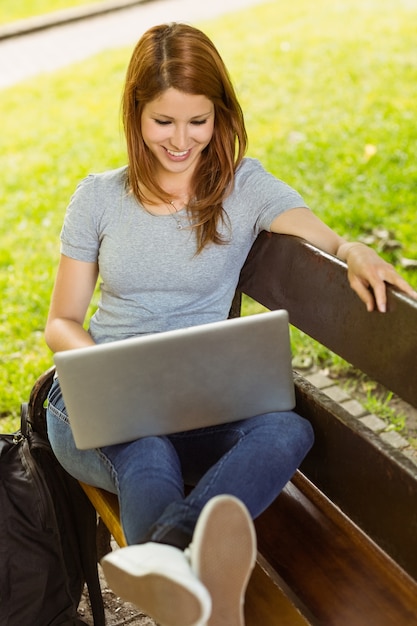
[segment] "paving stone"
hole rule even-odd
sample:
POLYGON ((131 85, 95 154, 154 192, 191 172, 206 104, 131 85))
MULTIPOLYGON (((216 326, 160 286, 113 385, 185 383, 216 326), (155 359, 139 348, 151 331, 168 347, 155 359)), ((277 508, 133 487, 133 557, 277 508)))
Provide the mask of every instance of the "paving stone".
POLYGON ((335 386, 335 382, 328 377, 324 374, 320 372, 315 373, 304 377, 306 380, 319 389, 324 389, 333 386, 335 386))
POLYGON ((370 414, 360 418, 360 421, 366 426, 376 433, 382 433, 386 428, 386 423, 374 414, 370 414))
POLYGON ((416 466, 417 464, 417 449, 410 447, 403 450, 402 449, 403 454, 409 458, 416 466))
POLYGON ((345 402, 351 399, 348 393, 339 386, 335 385, 328 388, 323 389, 323 392, 334 401, 341 403, 345 402))
POLYGON ((350 399, 343 402, 342 405, 345 410, 355 417, 360 418, 368 414, 368 412, 363 405, 354 399, 350 399))
POLYGON ((380 434, 381 439, 395 448, 400 449, 409 447, 409 442, 396 431, 387 431, 389 432, 384 432, 380 434))

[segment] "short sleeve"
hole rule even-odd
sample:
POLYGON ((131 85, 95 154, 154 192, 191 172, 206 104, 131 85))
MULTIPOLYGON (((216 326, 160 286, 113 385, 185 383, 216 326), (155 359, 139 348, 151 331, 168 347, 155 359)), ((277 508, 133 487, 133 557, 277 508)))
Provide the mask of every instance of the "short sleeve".
POLYGON ((263 165, 256 159, 245 158, 237 173, 236 180, 236 185, 239 198, 244 204, 247 211, 252 213, 255 223, 255 230, 257 234, 263 230, 269 231, 273 220, 281 214, 293 208, 309 208, 300 194, 293 188, 264 169, 263 165))
POLYGON ((97 261, 100 242, 100 237, 98 225, 99 221, 97 213, 97 202, 95 190, 95 175, 90 175, 79 183, 73 195, 67 208, 61 233, 61 253, 76 260, 91 262, 97 261))

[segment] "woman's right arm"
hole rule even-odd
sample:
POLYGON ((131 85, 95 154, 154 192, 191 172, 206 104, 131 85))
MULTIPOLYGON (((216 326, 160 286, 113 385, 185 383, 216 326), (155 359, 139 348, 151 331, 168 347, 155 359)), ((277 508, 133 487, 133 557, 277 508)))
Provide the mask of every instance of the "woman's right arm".
POLYGON ((55 352, 93 345, 94 342, 90 335, 83 327, 84 320, 94 291, 98 276, 98 265, 94 263, 80 261, 61 255, 60 262, 54 287, 45 331, 46 344, 55 352))

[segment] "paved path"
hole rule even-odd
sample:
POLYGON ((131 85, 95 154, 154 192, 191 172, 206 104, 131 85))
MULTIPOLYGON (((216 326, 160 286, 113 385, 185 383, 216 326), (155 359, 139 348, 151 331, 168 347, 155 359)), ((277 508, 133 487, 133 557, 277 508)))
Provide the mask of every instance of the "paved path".
POLYGON ((43 72, 50 72, 93 55, 105 49, 134 45, 144 31, 154 24, 172 21, 185 21, 191 23, 215 17, 222 14, 229 13, 257 4, 261 4, 265 0, 152 0, 127 8, 46 29, 0 41, 0 88, 6 88, 43 72))

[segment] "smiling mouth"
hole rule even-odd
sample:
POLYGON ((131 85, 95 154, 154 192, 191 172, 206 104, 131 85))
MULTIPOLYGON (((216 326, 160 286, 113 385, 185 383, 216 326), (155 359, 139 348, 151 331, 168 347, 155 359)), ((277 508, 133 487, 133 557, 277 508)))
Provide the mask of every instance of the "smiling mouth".
POLYGON ((166 152, 171 156, 175 158, 179 158, 187 156, 189 154, 190 150, 187 150, 179 152, 166 149, 166 152))

